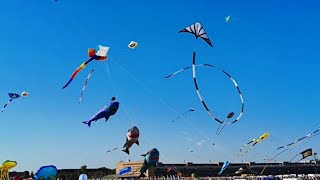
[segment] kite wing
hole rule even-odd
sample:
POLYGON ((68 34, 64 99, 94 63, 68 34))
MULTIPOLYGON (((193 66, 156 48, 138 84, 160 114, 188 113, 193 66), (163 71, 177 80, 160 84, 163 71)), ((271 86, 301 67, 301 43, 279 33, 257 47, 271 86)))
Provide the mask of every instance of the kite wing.
POLYGON ((301 154, 302 156, 302 158, 301 159, 296 162, 298 162, 304 159, 313 155, 312 150, 312 148, 308 148, 310 149, 307 149, 294 156, 290 161, 291 163, 292 161, 295 157, 296 157, 301 154))
POLYGON ((19 94, 15 93, 8 93, 9 97, 13 99, 19 98, 21 96, 19 94))
POLYGON ((94 70, 93 68, 90 73, 88 75, 84 85, 81 92, 79 100, 79 103, 81 103, 83 94, 84 91, 88 82, 88 81, 90 78, 94 70))
POLYGON ((199 22, 197 22, 192 25, 178 32, 186 32, 191 33, 195 35, 196 39, 199 37, 203 39, 205 41, 212 47, 213 47, 213 46, 203 27, 199 22))

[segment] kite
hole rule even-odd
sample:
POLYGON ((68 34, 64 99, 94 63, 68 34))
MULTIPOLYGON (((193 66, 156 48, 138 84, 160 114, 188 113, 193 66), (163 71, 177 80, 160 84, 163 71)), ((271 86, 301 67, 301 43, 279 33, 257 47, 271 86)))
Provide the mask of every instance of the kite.
POLYGON ((91 118, 89 120, 81 122, 85 124, 86 124, 90 127, 92 122, 95 121, 95 122, 100 119, 103 118, 105 118, 105 122, 107 122, 109 118, 115 114, 116 114, 117 111, 119 107, 119 102, 115 101, 114 102, 115 98, 116 97, 112 97, 111 101, 108 105, 104 107, 97 113, 91 118))
POLYGON ((90 78, 94 70, 93 68, 90 73, 88 75, 84 85, 81 92, 79 100, 79 103, 81 103, 83 94, 84 91, 88 82, 88 81, 90 78))
POLYGON ((225 20, 227 23, 231 22, 231 16, 227 16, 226 18, 225 16, 225 20))
POLYGON ((82 174, 79 176, 79 180, 87 180, 88 178, 86 174, 82 174))
POLYGON ((269 133, 265 133, 261 135, 258 139, 254 139, 250 141, 242 146, 239 152, 238 156, 246 154, 248 152, 253 149, 254 146, 259 143, 263 140, 268 138, 269 137, 269 133), (248 146, 249 145, 252 144, 249 148, 246 148, 248 149, 244 152, 243 153, 244 148, 248 146), (239 153, 243 152, 242 154, 239 153))
POLYGON ((119 148, 114 148, 113 150, 109 150, 106 152, 112 152, 118 149, 119 148))
POLYGON ((183 113, 175 119, 171 121, 173 122, 178 119, 185 115, 186 113, 196 111, 192 108, 187 111, 183 113))
POLYGON ((50 180, 55 179, 55 176, 56 178, 58 172, 57 168, 53 165, 47 165, 49 166, 44 166, 40 167, 40 168, 34 176, 34 180, 50 180))
POLYGON ((10 180, 9 174, 9 170, 15 167, 16 167, 17 163, 16 161, 6 160, 6 161, 1 164, 3 165, 0 165, 0 180, 10 180))
POLYGON ((278 147, 277 150, 284 148, 289 147, 305 139, 307 139, 320 134, 315 134, 318 133, 320 130, 320 128, 314 131, 315 132, 310 133, 303 137, 298 139, 295 141, 286 145, 278 147))
POLYGON ((139 147, 139 129, 135 126, 134 126, 128 130, 126 138, 126 141, 123 147, 125 149, 121 150, 129 155, 129 150, 133 144, 137 144, 139 147))
POLYGON ((221 175, 230 164, 229 161, 225 161, 219 173, 217 174, 220 175, 221 175))
POLYGON ((28 92, 22 92, 21 95, 20 95, 16 93, 8 93, 10 100, 7 101, 2 110, 3 113, 6 107, 7 107, 9 103, 15 99, 19 98, 20 97, 27 97, 29 95, 28 92))
POLYGON ((200 37, 201 38, 205 41, 212 47, 213 47, 213 46, 203 27, 200 23, 201 22, 197 22, 192 25, 186 28, 179 31, 180 32, 185 32, 194 34, 197 40, 200 37))
POLYGON ((128 167, 121 169, 118 174, 121 175, 126 173, 131 172, 132 168, 131 167, 128 167))
POLYGON ((220 134, 224 128, 228 123, 230 119, 234 116, 234 112, 230 112, 227 117, 227 120, 225 121, 221 124, 219 126, 216 132, 217 135, 221 135, 220 134), (220 128, 221 126, 221 130, 220 128))
POLYGON ((99 45, 97 49, 97 50, 92 49, 88 49, 88 55, 90 58, 90 59, 83 63, 75 70, 71 76, 69 81, 64 85, 62 89, 66 88, 73 80, 78 73, 83 69, 85 68, 87 64, 94 60, 99 61, 103 61, 107 60, 107 54, 109 50, 109 47, 99 45))
MULTIPOLYGON (((237 83, 231 76, 231 75, 222 69, 216 66, 209 64, 203 64, 195 65, 195 61, 196 55, 194 51, 193 56, 193 62, 192 66, 187 67, 181 69, 165 77, 166 78, 170 78, 183 71, 186 70, 190 69, 192 67, 193 73, 193 77, 195 88, 199 98, 207 112, 212 118, 221 124, 222 124, 225 122, 215 117, 210 111, 202 97, 200 93, 198 84, 197 84, 195 67, 197 66, 212 67, 217 69, 226 75, 233 83, 236 88, 238 93, 240 97, 241 103, 241 109, 240 113, 236 119, 230 124, 232 124, 238 121, 241 117, 243 113, 244 109, 244 99, 241 92, 239 87, 237 83)), ((234 112, 230 112, 228 116, 232 114, 234 112)), ((229 124, 228 122, 224 124, 229 124)))
MULTIPOLYGON (((194 84, 197 94, 204 107, 209 115, 215 120, 222 124, 224 122, 215 117, 214 116, 210 111, 203 99, 200 93, 198 84, 197 83, 195 65, 196 58, 196 54, 194 51, 193 56, 193 61, 192 68, 194 84)), ((228 76, 235 86, 237 90, 241 100, 241 110, 239 115, 238 116, 231 124, 236 123, 241 117, 243 113, 244 109, 244 101, 239 87, 235 80, 231 77, 231 75, 222 69, 217 67, 220 71, 221 71, 226 75, 228 76)), ((231 111, 228 116, 233 113, 231 111)), ((226 124, 228 124, 227 122, 226 124)))
POLYGON ((291 163, 292 161, 295 157, 296 157, 301 154, 302 156, 302 158, 301 159, 296 162, 298 162, 308 157, 313 155, 312 150, 312 148, 308 148, 310 149, 307 149, 294 156, 290 161, 291 163))
POLYGON ((143 164, 140 170, 140 174, 141 173, 138 178, 142 177, 146 177, 146 175, 144 173, 151 167, 155 167, 157 164, 159 160, 159 151, 155 148, 152 149, 145 154, 141 155, 141 156, 145 157, 143 164))
POLYGON ((134 41, 131 41, 128 46, 129 48, 134 49, 138 46, 138 43, 134 41))

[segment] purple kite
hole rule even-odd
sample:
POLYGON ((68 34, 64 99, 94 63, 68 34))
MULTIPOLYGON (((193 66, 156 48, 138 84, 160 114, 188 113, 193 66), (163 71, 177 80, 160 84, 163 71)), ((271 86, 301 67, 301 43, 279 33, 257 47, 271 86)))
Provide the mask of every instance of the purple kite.
POLYGON ((115 114, 116 114, 117 111, 119 107, 119 102, 115 101, 114 102, 115 98, 116 97, 112 97, 111 101, 108 106, 106 106, 103 108, 90 119, 86 121, 81 122, 85 124, 86 124, 90 127, 92 122, 95 121, 95 122, 100 119, 103 118, 105 118, 105 123, 109 118, 109 117, 115 114))

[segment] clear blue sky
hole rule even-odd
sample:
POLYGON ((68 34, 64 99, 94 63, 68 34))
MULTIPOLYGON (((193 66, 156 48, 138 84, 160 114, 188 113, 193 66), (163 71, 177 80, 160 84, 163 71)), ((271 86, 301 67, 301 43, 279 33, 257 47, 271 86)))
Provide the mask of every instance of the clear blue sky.
MULTIPOLYGON (((24 1, 11 0, 0 2, 1 42, 0 101, 4 103, 8 100, 8 92, 30 92, 30 97, 14 100, 0 116, 0 131, 1 139, 0 161, 15 160, 19 163, 14 170, 19 171, 23 170, 36 171, 41 165, 53 164, 60 168, 79 168, 83 165, 93 168, 102 167, 114 168, 117 161, 142 160, 141 154, 154 147, 158 148, 161 154, 160 161, 167 163, 183 163, 183 160, 197 162, 222 161, 240 162, 235 155, 243 144, 265 132, 269 132, 271 137, 260 144, 243 158, 243 161, 261 161, 277 153, 276 148, 307 134, 320 126, 317 114, 320 105, 319 64, 319 43, 320 39, 319 10, 320 4, 317 0, 305 1, 258 1, 253 0, 241 1, 236 0, 230 1, 203 0, 195 1, 121 1, 113 0, 67 1, 36 0, 24 1), (243 93, 246 105, 244 116, 238 123, 226 127, 220 136, 216 136, 215 132, 219 124, 212 120, 203 108, 194 89, 191 71, 186 71, 169 80, 162 79, 164 76, 183 67, 191 65, 193 51, 197 51, 198 63, 210 63, 225 69, 236 79, 243 93), (65 90, 61 90, 75 68, 87 59, 87 48, 96 48, 98 44, 110 46, 109 60, 105 62, 91 62, 65 90), (120 103, 120 110, 107 122, 99 121, 90 128, 80 122, 88 119, 107 103, 111 96, 116 96, 120 103), (121 148, 125 141, 126 132, 133 125, 139 126, 141 132, 140 147, 133 145, 129 156, 120 151, 106 153, 107 149, 121 148), (200 39, 196 40, 191 34, 176 32, 198 21, 202 22, 214 46, 210 47, 200 39), (96 68, 84 94, 83 104, 78 104, 79 95, 85 79, 92 68, 96 68), (174 123, 170 121, 191 107, 196 109, 174 123), (132 50, 126 47, 132 39, 139 43, 138 49, 132 50), (229 15, 233 18, 231 23, 225 23, 224 17, 229 15)), ((238 113, 240 105, 239 97, 231 82, 219 72, 209 68, 198 68, 198 81, 203 95, 210 109, 219 117, 224 117, 231 111, 238 113)), ((319 151, 319 137, 314 137, 279 157, 278 161, 288 160, 297 153, 311 146, 315 152, 319 151)))

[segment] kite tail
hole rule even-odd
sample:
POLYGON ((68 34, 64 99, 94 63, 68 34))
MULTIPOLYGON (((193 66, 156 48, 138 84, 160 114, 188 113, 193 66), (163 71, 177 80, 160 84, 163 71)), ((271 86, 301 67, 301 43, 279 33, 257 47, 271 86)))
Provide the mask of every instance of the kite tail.
POLYGON ((7 102, 4 106, 2 110, 3 113, 4 111, 7 106, 14 98, 12 98, 8 101, 7 102))
POLYGON ((90 73, 88 75, 84 85, 83 86, 80 96, 79 101, 80 104, 82 100, 83 93, 90 78, 94 70, 93 68, 90 73))
POLYGON ((85 124, 87 124, 90 128, 91 124, 91 121, 86 122, 88 121, 86 121, 81 122, 85 124))
POLYGON ((72 77, 63 87, 62 89, 66 88, 73 80, 72 77))
POLYGON ((91 61, 95 59, 95 57, 91 57, 90 59, 80 65, 72 74, 70 79, 67 83, 62 89, 66 88, 72 81, 79 72, 86 67, 87 64, 91 62, 91 61))

